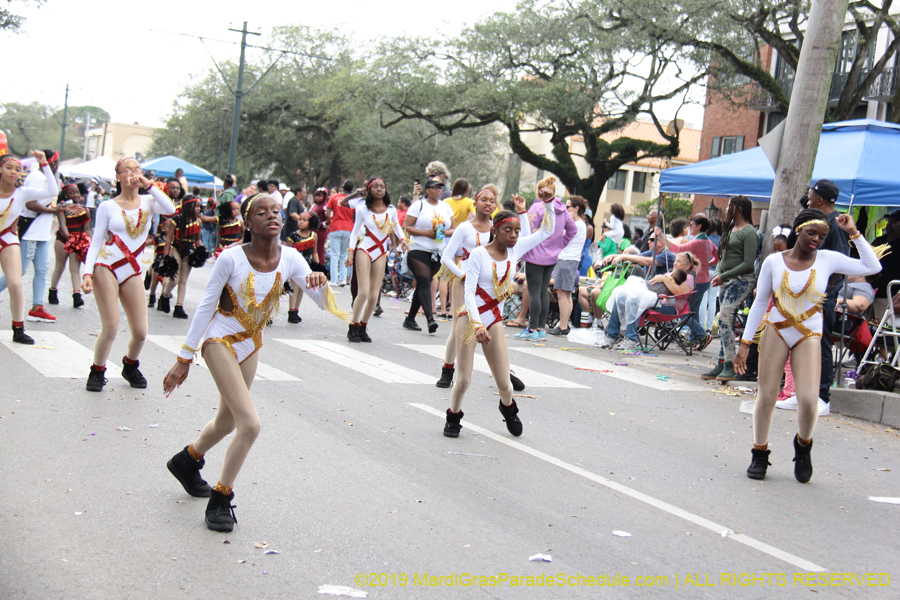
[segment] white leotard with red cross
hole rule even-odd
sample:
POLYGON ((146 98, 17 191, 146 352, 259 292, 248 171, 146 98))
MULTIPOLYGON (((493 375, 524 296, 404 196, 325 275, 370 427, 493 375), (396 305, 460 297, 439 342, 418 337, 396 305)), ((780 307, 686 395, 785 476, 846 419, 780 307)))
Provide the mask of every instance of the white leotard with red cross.
POLYGON ((355 218, 354 225, 350 238, 356 249, 365 252, 373 263, 387 253, 387 243, 391 230, 399 238, 403 238, 403 231, 398 222, 398 215, 395 207, 389 206, 384 213, 375 213, 367 208, 364 198, 357 198, 349 201, 349 206, 355 210, 355 218))

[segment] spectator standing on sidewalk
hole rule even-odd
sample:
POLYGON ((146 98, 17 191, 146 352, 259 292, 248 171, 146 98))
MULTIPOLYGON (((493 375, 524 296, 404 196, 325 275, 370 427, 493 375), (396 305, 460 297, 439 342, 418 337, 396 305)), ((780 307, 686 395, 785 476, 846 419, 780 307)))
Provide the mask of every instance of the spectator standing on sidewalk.
POLYGON ((354 182, 350 179, 346 179, 343 183, 341 192, 330 197, 326 207, 326 217, 330 224, 329 236, 330 242, 330 278, 332 283, 342 287, 350 284, 350 273, 346 264, 351 232, 353 228, 355 217, 353 209, 341 206, 340 201, 354 191, 354 182))

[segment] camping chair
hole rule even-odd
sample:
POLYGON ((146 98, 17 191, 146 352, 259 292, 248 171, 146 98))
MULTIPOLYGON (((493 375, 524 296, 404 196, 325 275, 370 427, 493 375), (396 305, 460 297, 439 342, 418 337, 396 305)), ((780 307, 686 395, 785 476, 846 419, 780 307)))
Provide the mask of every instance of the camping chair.
MULTIPOLYGON (((834 364, 840 366, 849 354, 860 355, 865 352, 869 344, 872 340, 872 336, 868 326, 867 320, 863 317, 851 315, 849 313, 845 315, 845 331, 834 330, 831 335, 834 346, 840 349, 834 364)), ((840 325, 840 317, 836 317, 835 324, 840 325)))
MULTIPOLYGON (((640 318, 638 325, 639 340, 647 353, 655 349, 666 350, 673 342, 688 356, 692 356, 692 348, 689 342, 681 335, 680 330, 688 324, 694 313, 689 310, 690 302, 688 301, 678 313, 674 315, 660 313, 652 308, 647 310, 640 318), (654 342, 650 346, 651 336, 654 342)), ((675 296, 660 296, 661 299, 668 298, 689 300, 694 291, 689 293, 675 296)))

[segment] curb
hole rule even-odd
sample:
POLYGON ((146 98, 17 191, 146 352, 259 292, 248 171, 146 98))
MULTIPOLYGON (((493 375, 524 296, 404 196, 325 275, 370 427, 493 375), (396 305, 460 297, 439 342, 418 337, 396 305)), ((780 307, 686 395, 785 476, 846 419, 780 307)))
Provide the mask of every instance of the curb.
MULTIPOLYGON (((900 428, 900 395, 888 392, 883 392, 871 390, 859 390, 851 388, 832 388, 831 397, 831 404, 832 412, 847 416, 863 419, 872 422, 892 427, 900 428)), ((758 382, 728 382, 728 385, 757 388, 758 382)))

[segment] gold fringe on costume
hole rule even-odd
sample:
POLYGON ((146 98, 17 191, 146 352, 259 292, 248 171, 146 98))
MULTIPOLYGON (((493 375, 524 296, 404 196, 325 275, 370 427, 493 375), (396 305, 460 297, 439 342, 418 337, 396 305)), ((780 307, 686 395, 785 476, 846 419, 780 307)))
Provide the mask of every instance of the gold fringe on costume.
POLYGON ((445 265, 442 264, 441 268, 435 275, 433 279, 436 279, 448 282, 451 285, 455 284, 458 281, 464 280, 458 276, 445 265))
POLYGON ((873 248, 874 251, 878 259, 880 260, 891 253, 891 249, 889 244, 884 244, 873 248))
POLYGON ((777 302, 779 311, 787 318, 798 318, 804 311, 804 301, 808 301, 817 307, 821 307, 826 295, 819 293, 815 286, 816 282, 816 273, 815 269, 811 269, 808 281, 800 291, 795 293, 790 289, 789 271, 785 269, 780 285, 774 294, 777 302))
POLYGON ((512 287, 512 280, 511 273, 512 265, 508 265, 507 271, 502 282, 498 280, 497 268, 496 263, 493 263, 493 280, 496 299, 497 297, 498 302, 502 302, 506 299, 511 296, 513 292, 512 287))
POLYGON ((128 233, 133 239, 137 239, 142 233, 150 215, 150 211, 145 212, 139 208, 138 217, 136 224, 123 209, 122 213, 128 233))
POLYGON ((469 344, 475 340, 476 333, 478 329, 483 329, 484 327, 482 323, 477 323, 470 318, 468 324, 466 328, 463 332, 462 337, 463 343, 469 344))
POLYGON ((385 234, 389 234, 393 227, 393 226, 397 224, 396 221, 391 221, 389 215, 385 212, 385 217, 383 223, 379 223, 373 214, 372 218, 376 226, 381 232, 385 234))
POLYGON ((276 315, 280 302, 279 298, 283 289, 282 279, 280 271, 276 275, 272 287, 262 302, 257 303, 255 288, 255 274, 251 271, 241 286, 240 296, 246 306, 244 311, 248 318, 246 323, 242 323, 250 333, 255 334, 263 329, 268 321, 276 315))
POLYGON ((330 287, 326 284, 320 288, 320 293, 323 309, 337 317, 345 321, 350 322, 350 313, 341 311, 338 306, 336 299, 330 287))

